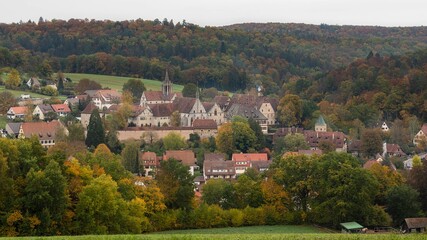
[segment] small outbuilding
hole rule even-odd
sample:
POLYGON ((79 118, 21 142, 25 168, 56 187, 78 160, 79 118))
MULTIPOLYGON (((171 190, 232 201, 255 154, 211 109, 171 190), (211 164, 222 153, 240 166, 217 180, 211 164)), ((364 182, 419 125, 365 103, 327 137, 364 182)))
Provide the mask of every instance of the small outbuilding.
POLYGON ((426 232, 427 226, 427 218, 405 218, 401 228, 402 232, 407 233, 422 233, 426 232))
POLYGON ((363 226, 356 222, 347 222, 343 223, 340 223, 340 224, 342 228, 342 232, 345 233, 361 233, 364 228, 363 226))

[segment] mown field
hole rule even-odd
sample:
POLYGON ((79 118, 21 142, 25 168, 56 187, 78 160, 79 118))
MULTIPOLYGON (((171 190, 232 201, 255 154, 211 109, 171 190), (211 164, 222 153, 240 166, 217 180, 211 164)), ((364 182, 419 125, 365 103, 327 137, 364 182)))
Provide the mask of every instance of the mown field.
MULTIPOLYGON (((85 78, 96 81, 102 85, 102 87, 106 87, 117 90, 121 91, 124 83, 132 77, 121 77, 106 75, 89 74, 73 73, 64 73, 65 77, 70 78, 73 82, 77 82, 82 79, 85 78)), ((147 90, 161 90, 161 81, 152 80, 144 79, 139 79, 142 80, 147 90)), ((173 84, 173 90, 178 92, 182 92, 183 86, 181 85, 173 84)))
POLYGON ((320 240, 360 240, 364 239, 373 240, 395 240, 406 239, 410 240, 415 239, 427 239, 427 234, 348 234, 330 233, 329 231, 311 226, 293 226, 288 225, 284 226, 258 226, 250 227, 228 228, 206 229, 184 230, 178 230, 136 235, 93 235, 75 236, 41 237, 7 238, 0 238, 1 239, 13 240, 18 239, 51 239, 78 240, 82 239, 97 240, 117 240, 121 239, 125 240, 148 239, 148 240, 167 239, 201 240, 208 239, 242 239, 249 240, 292 239, 309 240, 313 239, 320 240))
POLYGON ((5 86, 0 86, 0 92, 7 91, 11 92, 15 97, 20 97, 22 93, 23 94, 29 94, 32 96, 30 97, 39 98, 50 98, 50 96, 48 96, 40 94, 27 91, 15 90, 5 89, 5 86))

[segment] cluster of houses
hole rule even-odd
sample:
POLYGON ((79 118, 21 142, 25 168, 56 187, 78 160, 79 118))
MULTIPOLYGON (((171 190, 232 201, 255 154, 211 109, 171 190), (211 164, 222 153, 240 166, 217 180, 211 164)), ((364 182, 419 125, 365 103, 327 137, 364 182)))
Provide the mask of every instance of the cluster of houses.
MULTIPOLYGON (((268 157, 267 153, 236 153, 232 154, 231 160, 227 159, 225 154, 219 153, 208 153, 204 155, 203 175, 195 178, 195 181, 197 185, 203 184, 207 179, 236 179, 237 176, 244 173, 249 168, 254 168, 261 172, 267 170, 272 161, 268 157)), ((153 152, 145 152, 140 155, 140 165, 144 170, 144 176, 153 176, 160 165, 160 161, 166 161, 170 159, 174 159, 180 161, 183 165, 188 166, 192 175, 194 175, 194 171, 198 169, 196 156, 192 150, 170 150, 165 152, 163 156, 158 156, 153 152)))

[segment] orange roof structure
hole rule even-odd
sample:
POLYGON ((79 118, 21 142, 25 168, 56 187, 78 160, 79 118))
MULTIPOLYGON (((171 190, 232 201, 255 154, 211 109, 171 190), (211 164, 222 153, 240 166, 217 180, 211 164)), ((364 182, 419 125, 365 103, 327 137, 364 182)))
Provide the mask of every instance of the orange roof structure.
POLYGON ((267 153, 236 153, 232 155, 232 160, 235 161, 268 161, 268 157, 267 153))

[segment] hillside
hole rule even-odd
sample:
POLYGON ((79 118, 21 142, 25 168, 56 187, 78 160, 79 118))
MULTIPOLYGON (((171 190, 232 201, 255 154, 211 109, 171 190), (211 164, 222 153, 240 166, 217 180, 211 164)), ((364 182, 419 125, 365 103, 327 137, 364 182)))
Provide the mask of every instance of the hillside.
POLYGON ((45 21, 37 23, 31 22, 16 24, 0 24, 0 60, 0 67, 9 66, 16 67, 26 72, 38 73, 45 59, 54 73, 59 70, 64 72, 100 74, 162 80, 165 69, 169 69, 171 77, 178 83, 184 84, 189 82, 198 83, 200 87, 215 87, 221 90, 238 91, 261 85, 267 95, 281 93, 281 86, 285 83, 297 79, 309 77, 349 64, 358 58, 366 57, 370 51, 379 52, 382 56, 401 55, 427 47, 427 27, 413 27, 397 28, 291 24, 244 24, 228 26, 219 28, 203 27, 184 22, 175 24, 171 21, 149 21, 140 19, 120 22, 71 19, 67 21, 59 20, 45 21))

